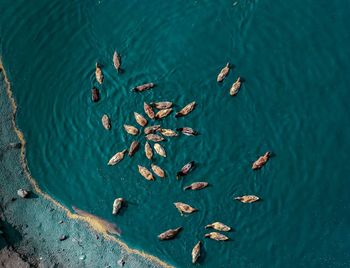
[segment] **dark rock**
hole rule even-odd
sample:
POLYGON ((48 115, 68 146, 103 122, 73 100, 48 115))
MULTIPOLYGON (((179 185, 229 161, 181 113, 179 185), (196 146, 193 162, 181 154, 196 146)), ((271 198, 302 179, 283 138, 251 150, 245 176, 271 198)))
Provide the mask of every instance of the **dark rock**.
POLYGON ((11 143, 8 145, 10 148, 19 149, 23 146, 22 145, 21 143, 11 143))
POLYGON ((118 265, 122 267, 125 265, 125 261, 122 257, 119 261, 118 259, 118 265))
POLYGON ((66 235, 62 235, 59 239, 61 241, 63 241, 67 239, 68 237, 66 235))

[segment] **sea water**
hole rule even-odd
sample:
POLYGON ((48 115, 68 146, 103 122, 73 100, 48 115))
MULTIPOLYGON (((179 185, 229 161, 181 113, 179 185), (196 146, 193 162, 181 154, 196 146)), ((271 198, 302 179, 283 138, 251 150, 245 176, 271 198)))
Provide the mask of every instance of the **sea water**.
POLYGON ((0 0, 1 56, 10 79, 18 107, 17 122, 27 141, 27 158, 30 171, 42 189, 69 208, 73 205, 117 224, 122 231, 121 239, 131 247, 142 250, 178 267, 191 267, 191 250, 200 239, 203 243, 201 267, 350 267, 349 163, 347 159, 350 148, 349 100, 350 70, 350 1, 282 1, 233 0, 201 1, 134 0, 124 1, 48 1, 0 0), (165 128, 192 127, 201 134, 195 137, 180 135, 162 142, 168 157, 155 156, 153 162, 166 170, 166 178, 148 182, 137 172, 137 165, 151 166, 144 154, 145 135, 129 136, 123 129, 123 123, 137 126, 132 112, 143 113, 143 101, 173 101, 176 112, 189 102, 196 101, 197 107, 188 116, 176 119, 173 113, 159 123, 165 128), (231 226, 230 241, 220 242, 206 239, 204 226, 217 220, 231 226), (106 163, 115 153, 129 147, 133 140, 141 141, 141 149, 132 158, 127 157, 114 167, 106 163), (174 241, 158 241, 157 234, 180 226, 184 228, 174 241), (267 151, 274 153, 269 162, 259 171, 251 170, 252 162, 267 151), (197 163, 196 170, 178 181, 175 173, 191 159, 197 163), (172 203, 180 201, 199 209, 195 214, 181 216, 172 203), (261 198, 261 202, 250 204, 239 203, 232 197, 253 193, 261 198), (117 217, 112 215, 112 203, 116 197, 123 197, 128 203, 117 217), (195 181, 207 181, 211 186, 199 191, 183 191, 183 187, 195 181), (228 61, 233 69, 221 84, 216 83, 216 76, 228 61), (134 86, 153 81, 157 87, 144 93, 130 92, 134 86), (240 75, 243 79, 241 90, 236 97, 229 96, 229 88, 240 75), (117 73, 113 66, 112 57, 115 49, 121 55, 123 72, 117 73), (101 64, 105 79, 101 86, 95 81, 95 62, 101 64), (97 104, 91 101, 91 89, 94 85, 100 90, 101 100, 97 104), (112 128, 109 132, 102 127, 101 118, 104 113, 110 116, 112 128))

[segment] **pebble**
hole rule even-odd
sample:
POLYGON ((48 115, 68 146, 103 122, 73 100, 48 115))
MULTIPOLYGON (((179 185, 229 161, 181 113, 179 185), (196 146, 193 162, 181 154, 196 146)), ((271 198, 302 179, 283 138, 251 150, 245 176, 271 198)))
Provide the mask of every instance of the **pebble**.
POLYGON ((21 198, 25 198, 28 197, 29 193, 27 190, 23 189, 19 189, 17 192, 18 196, 23 197, 21 198))

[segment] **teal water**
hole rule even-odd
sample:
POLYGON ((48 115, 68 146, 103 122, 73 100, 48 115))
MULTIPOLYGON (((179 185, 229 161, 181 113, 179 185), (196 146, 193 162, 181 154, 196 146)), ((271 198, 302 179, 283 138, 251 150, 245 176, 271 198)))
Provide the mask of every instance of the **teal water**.
MULTIPOLYGON (((73 205, 116 223, 123 231, 121 239, 134 248, 141 249, 177 267, 192 267, 190 252, 199 238, 204 242, 204 253, 200 265, 204 267, 350 267, 350 223, 349 166, 347 155, 350 150, 349 98, 350 44, 350 3, 346 1, 281 1, 225 1, 135 1, 48 1, 38 0, 34 2, 1 0, 0 32, 2 57, 19 107, 17 121, 27 140, 27 155, 30 171, 42 189, 68 207, 73 205), (199 106, 188 116, 177 120, 171 115, 161 123, 167 128, 190 126, 202 133, 197 137, 180 136, 163 143, 169 156, 165 159, 156 156, 155 162, 166 170, 168 178, 151 182, 145 180, 137 173, 137 164, 150 166, 141 149, 132 159, 127 157, 118 165, 111 167, 106 164, 114 153, 128 147, 133 139, 122 130, 123 123, 134 124, 133 111, 143 112, 143 101, 168 100, 176 102, 176 110, 195 99, 199 106), (205 225, 214 221, 221 221, 234 228, 228 235, 233 240, 223 243, 204 239, 205 225), (275 155, 261 171, 253 172, 250 168, 252 162, 268 149, 275 155), (183 232, 173 241, 159 242, 156 237, 161 231, 183 225, 183 232), (199 163, 196 170, 179 182, 175 178, 176 171, 191 159, 199 163), (181 217, 172 204, 177 201, 188 203, 199 209, 198 213, 181 217), (129 206, 117 217, 111 216, 111 204, 116 197, 125 197, 129 206), (232 196, 254 193, 264 199, 260 203, 245 205, 234 201, 232 196), (196 192, 183 192, 182 187, 198 180, 208 181, 212 187, 196 192), (216 84, 216 76, 228 60, 236 67, 221 85, 216 84), (238 95, 232 99, 227 90, 239 75, 246 79, 238 95), (149 92, 136 94, 129 91, 133 86, 154 81, 158 86, 149 92), (99 87, 94 78, 95 61, 102 63, 106 82, 99 87), (117 74, 111 60, 115 48, 121 55, 124 74, 117 74), (108 113, 112 121, 112 131, 108 132, 101 127, 101 115, 108 113), (91 103, 90 89, 94 85, 101 89, 101 102, 91 103)), ((141 135, 136 138, 144 145, 144 139, 141 135)))

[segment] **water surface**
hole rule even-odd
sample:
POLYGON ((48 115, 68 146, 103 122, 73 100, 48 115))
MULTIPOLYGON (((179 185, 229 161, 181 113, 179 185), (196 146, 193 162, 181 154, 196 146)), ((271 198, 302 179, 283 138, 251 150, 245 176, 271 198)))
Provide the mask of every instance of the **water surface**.
MULTIPOLYGON (((199 239, 203 239, 205 252, 200 263, 204 267, 348 267, 350 263, 349 168, 347 157, 350 147, 349 100, 350 68, 350 35, 348 30, 350 5, 347 1, 229 1, 225 0, 211 1, 47 1, 39 0, 34 2, 1 0, 0 6, 2 13, 0 20, 1 54, 9 75, 19 108, 17 121, 27 140, 27 155, 30 171, 43 190, 68 207, 73 205, 116 223, 123 231, 121 239, 132 247, 146 251, 177 267, 191 267, 190 252, 199 239), (167 171, 167 179, 146 182, 137 172, 137 165, 151 166, 141 150, 132 158, 126 157, 118 166, 110 167, 106 164, 113 154, 129 146, 134 139, 123 131, 123 123, 134 124, 133 111, 143 112, 143 101, 169 100, 175 102, 177 110, 194 99, 198 104, 196 110, 187 117, 176 119, 172 115, 161 122, 167 128, 190 126, 201 132, 198 137, 179 136, 164 143, 168 156, 165 160, 157 156, 154 161, 167 171), (223 243, 204 239, 205 225, 214 221, 221 221, 234 228, 228 235, 233 240, 223 243), (268 149, 275 155, 261 171, 254 172, 250 169, 252 162, 268 149), (173 241, 159 242, 156 237, 161 231, 183 225, 183 232, 173 241), (176 171, 191 159, 199 163, 195 171, 179 182, 175 178, 176 171), (200 210, 195 214, 181 217, 172 204, 177 201, 188 203, 200 210), (129 206, 117 217, 111 216, 111 204, 116 197, 125 197, 129 206), (234 202, 232 196, 254 193, 262 198, 262 202, 250 205, 234 202), (201 191, 184 193, 183 186, 199 180, 208 181, 211 186, 201 191), (216 76, 227 61, 235 67, 222 84, 216 84, 216 76), (104 66, 105 82, 100 87, 94 79, 94 67, 96 60, 104 66), (136 94, 129 89, 146 82, 155 82, 158 86, 148 93, 136 94), (228 88, 241 75, 245 81, 238 95, 230 98, 228 88), (121 55, 124 72, 118 75, 111 62, 115 48, 121 55), (101 117, 105 112, 112 118, 112 131, 105 131, 101 124, 101 117), (90 89, 96 85, 101 91, 101 102, 91 103, 90 89)), ((136 137, 144 146, 145 138, 141 135, 136 137)))

